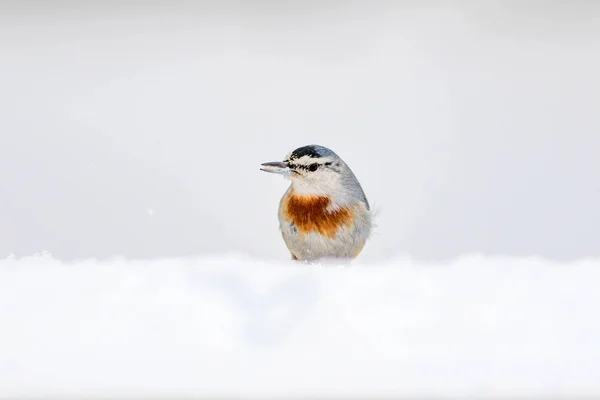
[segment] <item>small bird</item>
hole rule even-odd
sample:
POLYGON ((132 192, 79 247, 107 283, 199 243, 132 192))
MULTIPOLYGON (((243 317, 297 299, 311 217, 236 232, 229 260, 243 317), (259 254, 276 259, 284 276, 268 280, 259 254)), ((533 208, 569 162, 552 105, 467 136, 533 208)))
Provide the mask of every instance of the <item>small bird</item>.
POLYGON ((362 250, 371 233, 372 225, 372 215, 368 201, 359 182, 350 168, 335 152, 323 146, 317 145, 307 145, 293 150, 280 162, 268 162, 261 164, 261 171, 280 174, 291 181, 291 185, 284 194, 279 204, 278 216, 281 234, 293 260, 302 261, 314 261, 320 259, 354 259, 362 250))

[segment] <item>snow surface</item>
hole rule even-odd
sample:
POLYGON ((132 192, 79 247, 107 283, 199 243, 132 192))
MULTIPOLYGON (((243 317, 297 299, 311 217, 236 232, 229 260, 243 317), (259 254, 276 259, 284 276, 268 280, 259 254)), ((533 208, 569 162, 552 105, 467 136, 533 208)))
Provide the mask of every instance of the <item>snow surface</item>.
POLYGON ((235 255, 150 261, 117 259, 108 261, 86 260, 64 263, 47 254, 28 258, 0 260, 0 396, 42 395, 47 396, 160 396, 331 396, 520 395, 600 395, 600 329, 598 280, 600 276, 600 259, 585 259, 565 265, 536 258, 508 258, 471 255, 447 263, 423 264, 405 257, 373 266, 304 265, 259 261, 235 255))

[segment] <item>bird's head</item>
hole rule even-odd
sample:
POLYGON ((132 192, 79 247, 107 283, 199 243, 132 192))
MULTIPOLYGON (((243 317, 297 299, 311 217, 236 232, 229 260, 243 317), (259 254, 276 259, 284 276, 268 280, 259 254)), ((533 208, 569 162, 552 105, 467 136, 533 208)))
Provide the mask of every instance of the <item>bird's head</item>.
POLYGON ((323 146, 317 145, 307 145, 296 149, 286 155, 283 161, 261 163, 261 171, 280 174, 291 181, 295 193, 302 196, 326 196, 332 199, 337 205, 343 205, 359 201, 363 202, 368 210, 369 206, 361 186, 349 166, 333 151, 323 146))

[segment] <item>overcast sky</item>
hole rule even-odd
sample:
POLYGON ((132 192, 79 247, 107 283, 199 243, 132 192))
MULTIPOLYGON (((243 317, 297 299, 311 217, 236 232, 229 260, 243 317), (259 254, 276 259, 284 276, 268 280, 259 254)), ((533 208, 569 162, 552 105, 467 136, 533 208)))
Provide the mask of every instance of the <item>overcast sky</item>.
POLYGON ((26 256, 46 249, 59 259, 122 257, 151 258, 230 252, 271 259, 289 259, 279 233, 275 209, 289 182, 258 170, 261 162, 278 160, 296 147, 317 142, 333 149, 352 167, 378 214, 376 231, 361 257, 370 260, 404 254, 425 260, 441 260, 475 252, 519 256, 539 255, 559 261, 600 255, 600 109, 600 2, 456 2, 325 2, 284 5, 280 2, 35 2, 1 1, 0 12, 0 255, 26 256))

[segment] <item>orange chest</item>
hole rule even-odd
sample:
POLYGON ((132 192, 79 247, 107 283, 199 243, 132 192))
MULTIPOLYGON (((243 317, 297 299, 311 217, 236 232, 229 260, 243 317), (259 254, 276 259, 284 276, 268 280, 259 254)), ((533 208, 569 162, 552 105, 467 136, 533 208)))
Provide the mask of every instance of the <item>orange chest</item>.
POLYGON ((327 209, 331 203, 329 197, 319 196, 302 196, 296 195, 292 192, 283 200, 282 207, 282 215, 285 220, 295 225, 299 234, 303 235, 312 232, 318 233, 331 238, 335 237, 336 232, 343 226, 350 226, 353 221, 354 217, 352 210, 347 208, 340 208, 332 211, 327 209))

